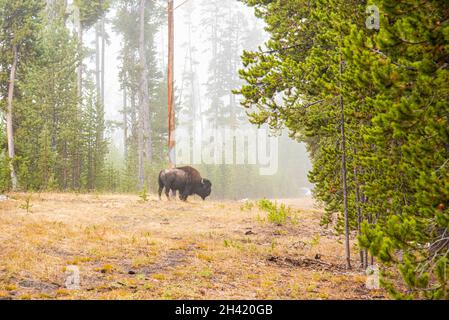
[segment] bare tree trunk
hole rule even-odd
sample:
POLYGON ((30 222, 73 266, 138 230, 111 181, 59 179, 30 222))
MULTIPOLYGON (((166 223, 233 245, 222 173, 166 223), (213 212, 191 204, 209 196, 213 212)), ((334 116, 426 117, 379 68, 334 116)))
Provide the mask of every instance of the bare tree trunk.
MULTIPOLYGON (((237 127, 236 110, 236 105, 235 96, 231 91, 230 94, 229 98, 230 110, 230 122, 232 126, 233 129, 237 127)), ((236 46, 232 49, 234 50, 238 50, 239 42, 239 31, 237 27, 236 32, 236 36, 234 39, 234 43, 232 43, 236 46)), ((234 60, 235 60, 232 55, 229 55, 229 62, 228 62, 232 69, 233 70, 238 70, 237 66, 234 64, 234 60)), ((233 6, 229 6, 229 18, 232 23, 233 20, 233 6)), ((231 79, 230 79, 232 83, 235 83, 234 78, 237 73, 232 73, 231 79)))
POLYGON ((124 138, 123 136, 124 150, 124 160, 127 161, 128 157, 128 128, 127 101, 127 90, 126 85, 124 85, 123 90, 123 132, 124 138))
POLYGON ((102 90, 100 74, 102 71, 100 68, 101 61, 100 60, 100 27, 97 22, 97 24, 95 30, 95 77, 96 81, 97 101, 97 105, 99 105, 102 103, 101 100, 101 92, 102 90))
POLYGON ((192 24, 191 17, 192 13, 189 10, 188 21, 188 43, 189 57, 188 55, 189 63, 189 70, 190 92, 190 108, 192 119, 192 127, 191 131, 193 137, 195 134, 195 130, 197 123, 196 97, 195 84, 195 77, 194 64, 192 50, 192 24))
MULTIPOLYGON (((342 146, 341 144, 342 152, 342 172, 341 172, 343 188, 344 213, 345 231, 345 256, 348 270, 351 268, 350 251, 350 231, 349 222, 348 201, 347 174, 346 151, 345 121, 344 106, 344 101, 343 94, 344 93, 340 92, 340 101, 341 123, 341 132, 342 146)), ((342 52, 340 46, 340 62, 339 60, 340 68, 340 78, 343 73, 343 61, 342 52)), ((340 89, 342 92, 342 85, 340 79, 340 89)))
POLYGON ((368 268, 368 250, 365 250, 364 253, 364 263, 363 268, 366 269, 368 268))
MULTIPOLYGON (((102 106, 101 89, 102 91, 101 74, 102 70, 100 67, 101 63, 100 52, 100 29, 101 27, 98 21, 95 26, 95 74, 96 96, 96 110, 102 110, 102 106)), ((96 131, 96 135, 95 144, 89 148, 88 179, 88 186, 89 190, 94 190, 96 187, 97 167, 97 163, 99 152, 99 144, 102 138, 102 133, 96 131)))
POLYGON ((83 56, 82 52, 83 42, 83 34, 82 27, 80 21, 78 21, 78 33, 79 49, 78 49, 81 55, 80 62, 80 63, 77 69, 77 86, 78 106, 78 110, 82 109, 81 108, 82 102, 82 95, 83 75, 83 56))
MULTIPOLYGON (((358 233, 360 236, 361 232, 362 216, 361 202, 360 191, 360 187, 358 183, 358 173, 357 166, 354 166, 354 172, 355 192, 356 199, 357 213, 357 227, 358 233)), ((362 268, 364 265, 364 252, 361 248, 360 251, 360 261, 362 268)), ((354 155, 356 155, 358 150, 354 148, 354 155)))
MULTIPOLYGON (((368 251, 369 250, 365 249, 363 251, 363 264, 362 266, 365 270, 368 266, 368 251)), ((365 203, 366 203, 366 198, 363 192, 360 192, 360 200, 362 204, 365 203)), ((368 216, 367 214, 363 214, 362 217, 363 221, 369 221, 368 216)))
MULTIPOLYGON (((214 19, 215 17, 214 23, 212 27, 212 32, 213 36, 212 41, 212 58, 214 61, 217 60, 218 52, 218 44, 219 40, 218 35, 218 27, 219 19, 218 15, 219 11, 218 5, 219 7, 220 5, 217 1, 215 4, 215 14, 214 19)), ((215 118, 213 120, 213 129, 217 129, 219 125, 219 121, 218 117, 219 111, 219 105, 218 101, 212 101, 212 102, 214 106, 214 114, 215 118)), ((214 63, 214 68, 213 73, 214 79, 218 79, 218 74, 217 65, 218 64, 214 63)))
POLYGON ((136 94, 135 90, 132 88, 130 88, 130 103, 131 103, 129 115, 130 116, 131 128, 131 136, 135 139, 136 136, 137 138, 138 130, 138 114, 137 116, 138 111, 136 107, 136 102, 135 98, 136 94))
POLYGON ((140 20, 139 54, 141 74, 139 86, 140 111, 139 120, 140 124, 139 133, 139 178, 142 188, 145 182, 145 165, 151 163, 152 159, 152 137, 149 107, 149 92, 147 74, 148 74, 146 61, 145 32, 145 0, 140 0, 140 20))
MULTIPOLYGON (((143 150, 143 143, 141 147, 141 144, 139 135, 142 130, 140 130, 140 123, 138 106, 136 105, 136 101, 135 97, 137 95, 134 88, 130 88, 130 104, 131 102, 130 110, 131 134, 133 144, 136 143, 137 138, 137 158, 138 162, 137 169, 137 175, 138 179, 137 184, 138 189, 142 189, 144 181, 142 182, 140 178, 141 174, 140 169, 142 168, 140 164, 140 150, 143 150)), ((143 137, 142 140, 143 142, 143 137)))
POLYGON ((174 9, 174 4, 173 0, 169 0, 168 3, 168 60, 168 72, 167 76, 168 82, 168 145, 169 167, 172 168, 176 166, 175 151, 175 139, 174 135, 175 125, 175 119, 174 76, 174 9))
POLYGON ((105 103, 105 58, 106 42, 105 21, 105 15, 103 15, 101 19, 101 36, 102 40, 101 51, 101 104, 103 110, 105 103))
POLYGON ((17 45, 13 45, 13 61, 10 72, 10 76, 8 92, 8 103, 6 119, 7 123, 7 129, 8 151, 9 161, 11 181, 12 191, 17 191, 17 177, 13 162, 14 160, 15 154, 13 122, 13 103, 16 71, 18 60, 18 50, 17 45))
MULTIPOLYGON (((77 71, 77 93, 78 101, 77 114, 76 116, 78 121, 79 119, 82 108, 83 98, 82 88, 83 84, 83 51, 82 53, 83 47, 83 27, 79 16, 78 14, 76 23, 78 39, 79 43, 79 47, 78 49, 81 56, 79 65, 77 71)), ((81 162, 80 145, 76 149, 76 156, 75 154, 72 182, 72 189, 78 190, 81 186, 81 162)))
POLYGON ((144 26, 145 0, 140 0, 140 16, 139 20, 140 24, 139 33, 139 57, 141 69, 141 76, 139 84, 139 102, 138 125, 138 165, 139 187, 140 189, 144 187, 145 181, 145 174, 144 147, 144 128, 145 114, 143 86, 144 71, 142 67, 145 63, 141 60, 145 60, 144 47, 144 26))
POLYGON ((143 122, 143 118, 141 112, 139 112, 138 119, 138 133, 137 137, 138 145, 138 175, 139 179, 138 188, 141 189, 143 188, 145 183, 144 152, 144 143, 143 122))

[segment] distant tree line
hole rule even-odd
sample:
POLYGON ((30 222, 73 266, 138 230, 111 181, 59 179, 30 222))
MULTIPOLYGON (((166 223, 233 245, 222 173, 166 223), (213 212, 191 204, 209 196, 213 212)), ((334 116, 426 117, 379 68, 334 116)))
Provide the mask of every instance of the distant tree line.
MULTIPOLYGON (((64 1, 19 0, 21 1, 0 1, 0 79, 1 95, 0 106, 6 116, 3 124, 7 130, 2 130, 2 151, 0 155, 0 189, 25 190, 59 189, 64 190, 91 190, 104 186, 104 158, 108 147, 104 136, 105 126, 102 93, 95 87, 102 87, 101 77, 94 78, 94 73, 99 74, 100 70, 87 70, 83 64, 84 58, 88 54, 83 46, 83 32, 94 26, 101 24, 108 6, 107 1, 75 1, 79 9, 72 24, 75 32, 71 32, 68 20, 75 15, 64 1)), ((97 66, 100 54, 96 52, 97 66)))

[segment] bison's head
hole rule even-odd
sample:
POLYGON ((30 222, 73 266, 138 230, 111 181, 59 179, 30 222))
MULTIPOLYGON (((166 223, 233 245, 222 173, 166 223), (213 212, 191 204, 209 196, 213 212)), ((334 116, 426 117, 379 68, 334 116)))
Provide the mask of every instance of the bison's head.
POLYGON ((204 200, 211 194, 211 190, 212 184, 208 179, 203 179, 202 178, 201 183, 197 188, 196 193, 204 200))

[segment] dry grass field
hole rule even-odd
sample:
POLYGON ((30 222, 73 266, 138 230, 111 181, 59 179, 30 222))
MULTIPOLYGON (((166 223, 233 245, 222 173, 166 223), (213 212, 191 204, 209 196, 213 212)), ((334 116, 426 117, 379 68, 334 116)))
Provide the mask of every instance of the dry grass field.
POLYGON ((365 276, 362 270, 356 268, 348 272, 344 267, 342 238, 319 226, 320 212, 310 199, 284 200, 293 210, 286 224, 279 226, 267 221, 267 214, 256 207, 246 206, 239 202, 205 202, 192 198, 188 202, 159 200, 152 195, 146 203, 137 196, 118 195, 47 194, 9 194, 9 200, 0 202, 0 299, 383 299, 388 296, 382 290, 370 291, 365 288, 365 276), (76 265, 80 272, 80 288, 74 290, 66 288, 67 267, 76 265))

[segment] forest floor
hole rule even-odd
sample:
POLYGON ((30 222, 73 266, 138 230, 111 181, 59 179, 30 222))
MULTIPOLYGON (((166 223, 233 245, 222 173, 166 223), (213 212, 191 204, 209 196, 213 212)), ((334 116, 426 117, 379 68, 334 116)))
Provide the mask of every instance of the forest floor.
POLYGON ((152 195, 146 203, 134 195, 97 195, 43 193, 31 195, 10 193, 8 200, 0 202, 0 299, 387 299, 387 294, 381 290, 369 290, 365 288, 366 277, 355 260, 353 270, 345 270, 343 238, 320 226, 320 211, 309 198, 279 201, 291 206, 293 212, 285 225, 279 226, 267 221, 267 214, 256 207, 251 208, 240 202, 222 202, 189 198, 189 202, 159 200, 152 195), (66 280, 72 265, 79 269, 80 285, 78 289, 66 289, 66 280))

